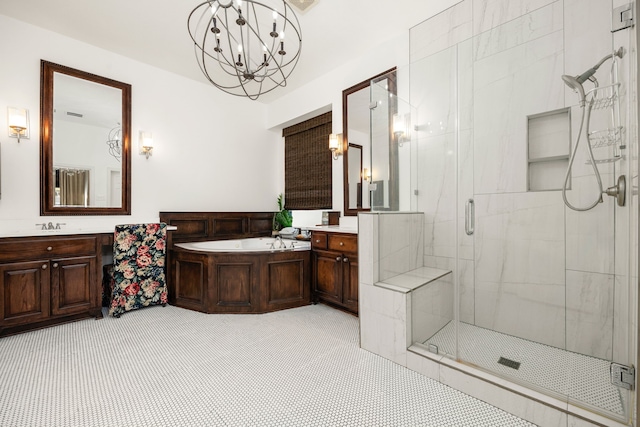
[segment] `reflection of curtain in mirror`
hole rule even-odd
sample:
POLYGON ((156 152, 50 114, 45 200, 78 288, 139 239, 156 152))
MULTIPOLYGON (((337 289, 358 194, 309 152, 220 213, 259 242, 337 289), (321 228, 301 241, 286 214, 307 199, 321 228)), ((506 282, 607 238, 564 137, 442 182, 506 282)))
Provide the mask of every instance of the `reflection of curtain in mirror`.
POLYGON ((55 169, 56 179, 56 187, 60 187, 60 204, 64 206, 89 206, 89 183, 90 171, 88 170, 72 169, 55 169))

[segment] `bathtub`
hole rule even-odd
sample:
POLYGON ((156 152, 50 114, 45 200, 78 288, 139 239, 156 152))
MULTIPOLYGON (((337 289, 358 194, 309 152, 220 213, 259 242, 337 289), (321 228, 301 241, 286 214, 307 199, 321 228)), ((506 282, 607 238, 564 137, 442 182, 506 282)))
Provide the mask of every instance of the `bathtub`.
POLYGON ((309 241, 283 240, 281 244, 277 239, 270 237, 263 238, 254 238, 227 240, 207 241, 198 242, 178 243, 175 245, 181 248, 189 250, 211 252, 264 252, 287 251, 295 251, 310 250, 311 245, 309 241))
POLYGON ((171 277, 173 288, 172 302, 178 306, 207 313, 264 313, 311 304, 310 242, 288 240, 284 240, 285 248, 280 248, 280 242, 271 237, 255 238, 178 243, 174 244, 169 253, 171 277))

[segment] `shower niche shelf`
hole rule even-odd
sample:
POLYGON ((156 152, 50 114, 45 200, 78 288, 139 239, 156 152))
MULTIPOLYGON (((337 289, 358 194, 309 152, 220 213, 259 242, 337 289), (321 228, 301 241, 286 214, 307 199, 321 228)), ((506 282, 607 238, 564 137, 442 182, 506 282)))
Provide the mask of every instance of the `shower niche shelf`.
POLYGON ((559 189, 569 160, 571 135, 570 124, 570 107, 527 116, 527 165, 528 191, 546 191, 559 189))

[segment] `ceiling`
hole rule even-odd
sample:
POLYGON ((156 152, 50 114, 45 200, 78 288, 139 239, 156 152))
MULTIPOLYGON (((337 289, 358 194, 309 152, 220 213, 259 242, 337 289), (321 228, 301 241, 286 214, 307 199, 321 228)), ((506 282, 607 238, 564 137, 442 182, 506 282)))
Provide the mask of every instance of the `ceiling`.
MULTIPOLYGON (((0 13, 151 65, 202 82, 206 82, 197 64, 191 39, 187 30, 187 16, 202 0, 111 0, 107 1, 65 0, 0 0, 0 13)), ((302 12, 296 10, 302 30, 303 46, 301 58, 286 87, 278 89, 260 97, 259 101, 268 103, 345 63, 367 50, 408 31, 408 29, 454 3, 458 0, 365 0, 316 0, 315 4, 302 12)), ((272 0, 262 0, 268 4, 272 0)))

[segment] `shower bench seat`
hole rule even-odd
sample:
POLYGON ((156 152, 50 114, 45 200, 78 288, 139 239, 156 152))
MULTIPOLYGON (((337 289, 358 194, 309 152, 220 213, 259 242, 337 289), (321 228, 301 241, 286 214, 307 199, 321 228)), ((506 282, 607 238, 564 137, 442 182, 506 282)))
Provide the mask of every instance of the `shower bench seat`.
POLYGON ((387 289, 393 291, 407 294, 424 286, 444 278, 452 273, 453 271, 428 267, 420 267, 392 277, 376 283, 373 285, 375 286, 387 289))

